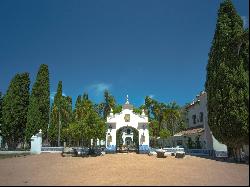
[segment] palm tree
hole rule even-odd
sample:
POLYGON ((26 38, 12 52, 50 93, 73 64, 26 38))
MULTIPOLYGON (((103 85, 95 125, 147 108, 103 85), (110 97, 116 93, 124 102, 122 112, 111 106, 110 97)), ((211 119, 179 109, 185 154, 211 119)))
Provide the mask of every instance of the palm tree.
POLYGON ((62 116, 64 120, 63 121, 66 123, 70 121, 70 113, 67 107, 68 103, 66 99, 64 98, 66 97, 62 97, 61 101, 60 101, 56 104, 58 105, 54 104, 52 110, 52 114, 54 118, 54 119, 58 119, 58 147, 60 146, 61 136, 62 121, 62 116))

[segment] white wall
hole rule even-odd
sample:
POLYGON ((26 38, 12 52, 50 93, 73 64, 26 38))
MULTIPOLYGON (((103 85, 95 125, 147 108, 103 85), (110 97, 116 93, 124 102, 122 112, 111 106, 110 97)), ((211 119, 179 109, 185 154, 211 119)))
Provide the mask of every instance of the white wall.
POLYGON ((194 102, 196 103, 190 106, 189 106, 187 115, 188 119, 188 127, 194 127, 201 126, 199 125, 205 126, 205 120, 204 120, 207 116, 207 94, 205 93, 203 94, 200 95, 200 96, 196 98, 196 100, 200 100, 200 102, 194 102), (203 112, 203 122, 200 121, 199 117, 200 112, 203 112), (195 115, 196 115, 196 124, 193 123, 193 119, 192 116, 195 115))
POLYGON ((32 136, 31 139, 31 146, 30 153, 33 154, 39 154, 41 153, 42 143, 42 132, 40 129, 39 133, 36 133, 38 134, 32 136))
MULTIPOLYGON (((193 101, 188 108, 187 116, 188 120, 188 128, 196 128, 200 127, 205 129, 204 130, 201 134, 200 138, 201 144, 203 149, 215 150, 222 151, 226 151, 227 149, 226 145, 222 144, 216 140, 214 136, 213 136, 208 124, 208 120, 207 101, 207 96, 206 92, 202 92, 195 98, 197 99, 193 101), (203 112, 203 121, 200 121, 199 116, 200 112, 203 112), (192 116, 196 114, 196 124, 193 123, 193 119, 192 116), (196 101, 199 100, 199 102, 196 101)), ((176 146, 177 144, 177 140, 182 140, 183 142, 184 148, 188 141, 188 137, 190 137, 194 142, 198 134, 196 133, 197 134, 192 134, 186 135, 185 139, 183 135, 181 136, 175 136, 171 137, 167 140, 162 140, 162 143, 166 146, 176 146)))
POLYGON ((108 139, 109 133, 112 137, 112 142, 111 140, 110 145, 116 145, 116 133, 118 129, 125 126, 132 127, 138 130, 139 140, 139 145, 145 145, 149 146, 149 140, 148 121, 148 117, 145 115, 140 115, 133 113, 133 110, 131 109, 123 109, 121 113, 117 114, 112 114, 107 117, 107 123, 106 121, 107 126, 106 139, 106 148, 108 145, 108 139), (130 115, 130 121, 128 122, 126 122, 124 118, 126 113, 130 115), (145 139, 144 143, 143 141, 142 143, 141 138, 144 133, 145 139), (109 124, 110 125, 113 127, 110 133, 109 124), (143 126, 145 126, 145 129, 143 129, 143 126))
POLYGON ((193 102, 194 104, 188 108, 188 114, 187 112, 188 120, 188 126, 189 128, 201 126, 204 128, 204 133, 202 136, 203 141, 207 142, 205 144, 206 149, 213 149, 213 140, 211 131, 208 125, 208 121, 207 102, 207 94, 206 92, 202 92, 199 96, 197 96, 195 101, 193 102), (201 123, 200 118, 200 112, 204 113, 203 114, 203 120, 201 123), (196 115, 196 124, 193 123, 193 115, 196 115), (198 101, 199 99, 199 102, 195 102, 198 101))
POLYGON ((192 127, 196 127, 202 125, 204 128, 203 140, 207 141, 206 142, 206 149, 208 149, 213 150, 211 149, 218 150, 216 149, 227 150, 226 145, 222 144, 216 140, 214 136, 213 136, 208 123, 208 119, 207 102, 207 94, 206 92, 202 92, 199 96, 196 97, 196 101, 198 100, 201 102, 195 102, 195 104, 189 107, 187 117, 188 115, 188 124, 189 128, 192 127), (203 112, 203 122, 200 122, 199 116, 200 112, 203 112), (193 124, 193 120, 192 116, 195 115, 196 115, 196 124, 193 124))

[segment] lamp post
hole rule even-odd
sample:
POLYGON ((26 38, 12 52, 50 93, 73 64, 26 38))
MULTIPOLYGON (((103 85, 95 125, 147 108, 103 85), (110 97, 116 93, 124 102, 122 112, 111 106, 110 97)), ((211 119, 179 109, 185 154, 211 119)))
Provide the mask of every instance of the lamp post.
POLYGON ((60 147, 60 137, 61 123, 61 118, 60 109, 60 105, 59 107, 59 125, 58 138, 58 147, 60 147))

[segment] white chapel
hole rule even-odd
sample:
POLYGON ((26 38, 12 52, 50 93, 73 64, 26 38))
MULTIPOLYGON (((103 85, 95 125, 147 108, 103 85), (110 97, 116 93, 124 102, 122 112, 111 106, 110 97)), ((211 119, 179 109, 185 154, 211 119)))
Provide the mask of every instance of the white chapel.
POLYGON ((112 108, 110 113, 107 117, 106 125, 107 129, 106 134, 106 152, 115 153, 117 150, 118 142, 117 137, 116 135, 118 131, 122 133, 123 146, 124 145, 130 145, 136 137, 137 138, 138 138, 138 144, 139 142, 138 151, 140 153, 148 153, 149 151, 149 135, 148 124, 149 126, 148 118, 145 114, 143 109, 142 114, 137 114, 133 112, 133 105, 129 103, 128 96, 129 95, 127 95, 125 104, 123 105, 122 110, 121 112, 117 114, 113 114, 112 108), (133 130, 137 131, 138 136, 134 135, 133 130))

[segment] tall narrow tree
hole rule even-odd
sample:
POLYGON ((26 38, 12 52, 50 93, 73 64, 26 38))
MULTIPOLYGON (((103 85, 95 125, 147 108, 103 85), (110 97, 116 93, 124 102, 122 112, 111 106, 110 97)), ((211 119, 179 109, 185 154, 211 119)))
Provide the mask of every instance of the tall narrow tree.
POLYGON ((24 132, 27 122, 27 115, 29 100, 29 89, 30 83, 29 74, 27 73, 21 73, 23 74, 18 74, 14 76, 14 77, 11 81, 9 87, 3 100, 3 118, 2 133, 5 140, 10 148, 16 148, 17 145, 24 142, 24 132))
POLYGON ((32 135, 36 134, 39 130, 40 129, 42 129, 43 134, 43 138, 48 138, 46 137, 47 133, 47 128, 49 123, 50 101, 49 77, 49 73, 48 66, 44 64, 42 64, 39 69, 39 70, 37 74, 36 80, 33 86, 30 98, 29 106, 28 111, 27 125, 25 133, 26 137, 26 138, 28 142, 32 135))
POLYGON ((62 81, 59 81, 58 85, 57 92, 54 98, 54 102, 52 106, 51 113, 51 124, 49 130, 49 132, 50 140, 54 142, 56 141, 56 137, 57 138, 58 146, 60 146, 60 142, 61 126, 61 111, 62 97, 62 81))
POLYGON ((114 108, 116 104, 115 99, 109 92, 110 91, 106 90, 104 92, 104 97, 105 101, 103 105, 104 109, 103 107, 103 118, 106 120, 107 117, 112 107, 113 108, 114 108))
POLYGON ((51 118, 50 125, 48 133, 51 144, 55 145, 57 141, 57 145, 60 146, 61 146, 61 141, 66 139, 64 138, 62 134, 63 128, 67 128, 72 120, 72 101, 71 97, 65 96, 62 95, 62 81, 59 81, 58 85, 57 92, 54 98, 54 102, 52 106, 51 113, 51 118))
MULTIPOLYGON (((2 130, 1 129, 3 128, 1 127, 3 123, 2 118, 2 103, 3 101, 2 92, 0 92, 0 136, 2 136, 2 130)), ((1 145, 0 144, 0 146, 1 146, 1 145)))
POLYGON ((73 111, 74 119, 74 120, 78 121, 80 118, 80 109, 79 111, 81 103, 82 102, 81 95, 78 95, 75 105, 74 112, 73 111))
POLYGON ((249 101, 248 99, 249 95, 248 89, 249 85, 249 80, 245 66, 246 66, 246 54, 246 50, 240 50, 243 43, 239 40, 244 35, 243 22, 237 13, 231 1, 227 0, 220 5, 216 27, 211 49, 210 50, 207 68, 206 91, 208 95, 208 123, 215 137, 221 142, 227 145, 235 150, 235 152, 239 153, 239 149, 249 137, 249 121, 248 123, 249 101))

